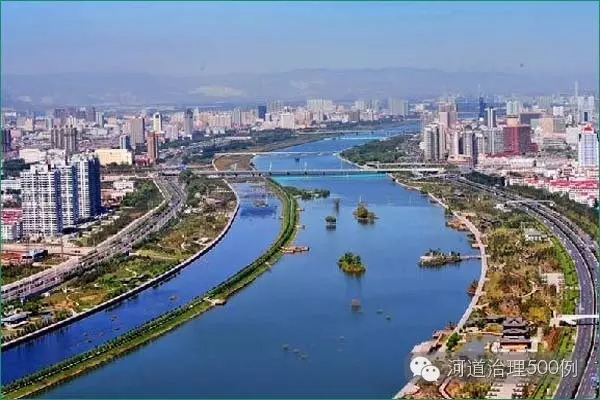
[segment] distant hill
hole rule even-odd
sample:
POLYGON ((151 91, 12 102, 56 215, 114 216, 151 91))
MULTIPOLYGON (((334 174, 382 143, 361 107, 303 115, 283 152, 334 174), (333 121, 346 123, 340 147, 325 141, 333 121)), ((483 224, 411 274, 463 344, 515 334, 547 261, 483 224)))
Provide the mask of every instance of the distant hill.
POLYGON ((587 76, 563 76, 559 77, 536 75, 481 72, 445 72, 440 70, 408 68, 384 68, 378 69, 335 70, 321 69, 296 70, 282 73, 210 75, 184 78, 142 73, 84 73, 37 75, 2 75, 2 105, 21 107, 26 105, 51 107, 61 105, 114 104, 124 105, 174 103, 204 104, 222 101, 233 103, 259 102, 268 99, 295 101, 318 97, 341 100, 385 98, 391 96, 402 98, 436 96, 446 91, 464 94, 476 94, 479 86, 488 93, 512 94, 572 93, 574 80, 578 80, 582 89, 597 90, 597 77, 593 75, 587 76))

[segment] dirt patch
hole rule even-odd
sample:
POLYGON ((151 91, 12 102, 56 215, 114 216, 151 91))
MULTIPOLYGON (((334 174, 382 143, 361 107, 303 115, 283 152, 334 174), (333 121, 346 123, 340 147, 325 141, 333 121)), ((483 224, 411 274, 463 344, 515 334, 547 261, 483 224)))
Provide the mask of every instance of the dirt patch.
POLYGON ((221 171, 231 169, 235 165, 237 170, 247 170, 251 169, 250 163, 253 155, 227 155, 215 159, 214 164, 217 169, 221 171))

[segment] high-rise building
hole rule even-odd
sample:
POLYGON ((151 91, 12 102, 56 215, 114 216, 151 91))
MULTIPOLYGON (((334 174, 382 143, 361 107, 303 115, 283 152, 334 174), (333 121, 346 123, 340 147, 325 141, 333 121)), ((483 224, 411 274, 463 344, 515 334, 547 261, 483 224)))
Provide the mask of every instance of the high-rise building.
POLYGON ((578 144, 578 165, 583 168, 598 167, 598 148, 599 144, 597 135, 592 126, 588 124, 581 128, 578 144))
POLYGON ((131 150, 131 143, 130 136, 128 135, 121 135, 119 139, 119 148, 125 150, 131 150))
POLYGON ((329 112, 333 111, 334 108, 333 103, 331 100, 321 99, 308 99, 307 102, 307 108, 309 111, 316 112, 329 112))
POLYGON ((503 127, 503 139, 504 153, 507 155, 521 155, 532 150, 531 137, 531 130, 529 125, 519 125, 509 126, 503 127))
POLYGON ((282 102, 278 100, 273 100, 275 101, 270 101, 267 106, 267 112, 273 115, 279 113, 283 111, 283 106, 282 102))
POLYGON ((401 100, 390 98, 388 100, 388 108, 390 115, 397 116, 404 116, 408 115, 409 107, 408 102, 404 100, 401 100))
POLYGON ((77 129, 70 125, 59 128, 55 128, 51 129, 51 147, 57 149, 65 150, 65 151, 67 157, 77 152, 78 144, 78 134, 77 129))
POLYGON ((517 116, 521 113, 522 106, 520 102, 516 100, 512 100, 514 101, 507 101, 506 104, 506 115, 509 116, 517 116))
POLYGON ((243 126, 242 119, 242 113, 241 109, 237 108, 234 108, 233 112, 232 110, 232 124, 236 127, 238 127, 243 126))
POLYGON ((85 118, 86 122, 96 122, 96 111, 94 107, 87 107, 85 110, 85 118))
POLYGON ((70 165, 76 173, 78 185, 76 192, 78 205, 78 220, 83 220, 102 214, 101 193, 100 160, 96 155, 85 153, 73 155, 70 160, 70 165))
POLYGON ((485 118, 486 102, 485 104, 484 99, 481 95, 479 98, 479 107, 478 118, 482 119, 485 118))
POLYGON ((153 128, 154 132, 158 133, 163 132, 163 119, 162 114, 159 113, 159 112, 155 112, 153 116, 153 128))
POLYGON ((101 112, 97 112, 95 118, 95 122, 98 126, 103 127, 105 122, 104 115, 105 114, 101 112))
POLYGON ((140 117, 134 117, 126 121, 126 131, 130 136, 132 140, 132 144, 134 148, 140 144, 144 144, 146 140, 146 135, 144 118, 140 117))
POLYGON ((68 157, 73 154, 77 153, 78 147, 78 134, 77 129, 70 125, 64 128, 64 148, 66 156, 68 157))
POLYGON ((184 117, 184 134, 187 136, 191 136, 194 130, 194 115, 193 110, 188 108, 185 112, 184 117))
POLYGON ((63 229, 69 227, 74 227, 78 224, 80 214, 78 198, 79 188, 80 183, 78 174, 74 166, 66 164, 62 164, 54 167, 55 169, 59 171, 60 181, 60 205, 62 224, 63 229))
POLYGON ((366 104, 364 100, 356 100, 354 103, 354 108, 359 111, 365 111, 366 109, 366 104))
POLYGON ((425 127, 423 132, 424 150, 424 155, 426 160, 431 161, 437 161, 441 159, 440 142, 440 130, 438 125, 433 124, 425 127))
POLYGON ((9 129, 3 129, 1 130, 2 138, 2 149, 3 153, 10 152, 12 149, 12 135, 9 129))
POLYGON ((496 118, 497 116, 496 112, 496 108, 490 107, 486 109, 485 118, 485 123, 488 128, 493 128, 497 126, 497 122, 496 118))
POLYGON ((284 129, 295 129, 295 117, 293 113, 289 112, 285 112, 280 114, 280 119, 279 123, 281 128, 284 129))
POLYGON ((258 115, 258 119, 265 121, 265 119, 267 112, 267 107, 263 105, 259 105, 257 109, 258 115))
POLYGON ((147 136, 147 150, 148 158, 151 164, 155 164, 159 157, 158 138, 156 133, 154 132, 150 132, 147 136))
POLYGON ((30 169, 21 173, 22 202, 23 218, 23 233, 27 236, 57 236, 61 234, 63 229, 61 185, 61 174, 59 170, 50 168, 46 165, 37 164, 32 166, 30 169))

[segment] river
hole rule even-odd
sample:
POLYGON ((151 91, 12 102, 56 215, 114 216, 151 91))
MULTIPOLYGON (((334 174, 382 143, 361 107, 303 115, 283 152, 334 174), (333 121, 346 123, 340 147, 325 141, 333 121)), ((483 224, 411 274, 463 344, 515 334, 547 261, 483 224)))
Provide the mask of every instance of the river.
MULTIPOLYGON (((307 188, 328 188, 332 197, 340 198, 337 230, 326 231, 324 217, 334 213, 332 198, 301 202, 301 223, 306 226, 297 236, 296 243, 311 247, 308 253, 284 256, 271 270, 230 300, 225 307, 213 310, 136 352, 45 393, 47 398, 118 397, 210 397, 217 398, 256 397, 293 397, 390 398, 409 378, 407 365, 410 350, 448 322, 458 320, 468 304, 467 285, 479 276, 479 262, 474 260, 436 270, 418 268, 418 258, 431 246, 473 254, 465 234, 446 228, 443 210, 418 193, 405 190, 381 174, 372 176, 279 178, 282 183, 307 188), (359 253, 368 270, 360 279, 345 276, 336 265, 337 258, 346 251, 359 253), (360 198, 380 217, 373 225, 359 225, 351 214, 360 198), (360 298, 361 312, 352 311, 350 301, 360 298)), ((271 199, 269 209, 255 209, 250 201, 244 205, 229 233, 217 247, 158 289, 151 289, 112 311, 100 313, 32 343, 2 352, 3 382, 82 350, 189 299, 201 293, 252 260, 275 238, 279 225, 276 199, 271 199), (84 332, 97 339, 87 344, 84 332), (110 330, 114 324, 123 325, 121 331, 110 330), (178 294, 177 302, 168 301, 171 294, 178 294), (110 322, 110 315, 118 315, 117 321, 110 322)), ((254 160, 260 168, 351 168, 331 154, 302 156, 298 162, 291 156, 261 156, 254 160)), ((334 151, 365 142, 370 138, 353 136, 343 140, 326 140, 293 147, 289 151, 323 152, 334 151)), ((237 190, 249 190, 246 184, 237 190)))

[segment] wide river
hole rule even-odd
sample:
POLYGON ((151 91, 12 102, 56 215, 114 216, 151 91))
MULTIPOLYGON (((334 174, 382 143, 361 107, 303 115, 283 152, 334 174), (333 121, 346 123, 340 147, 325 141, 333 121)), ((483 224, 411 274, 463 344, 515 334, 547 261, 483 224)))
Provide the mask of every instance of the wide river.
MULTIPOLYGON (((284 256, 271 270, 230 300, 225 307, 215 309, 191 321, 140 350, 45 393, 46 398, 216 397, 221 398, 255 397, 390 398, 408 379, 408 357, 413 345, 429 338, 434 330, 460 318, 469 301, 466 291, 468 284, 479 276, 479 262, 475 260, 439 269, 421 269, 417 264, 420 255, 430 248, 473 254, 465 234, 446 228, 443 210, 418 193, 401 188, 383 175, 348 177, 289 177, 278 179, 284 184, 307 188, 325 188, 331 191, 331 198, 301 202, 301 222, 306 227, 299 232, 295 243, 311 247, 308 253, 284 256), (337 258, 346 251, 359 253, 368 270, 361 279, 346 277, 336 266, 337 258), (361 199, 380 217, 373 225, 359 225, 351 213, 361 199), (333 197, 339 198, 338 227, 333 231, 326 230, 324 218, 334 213, 333 197), (352 299, 359 299, 362 307, 358 313, 350 307, 352 299)), ((2 353, 2 382, 7 382, 96 345, 199 295, 256 258, 274 240, 279 228, 279 204, 276 198, 269 198, 267 208, 258 208, 252 203, 256 188, 242 183, 235 187, 244 198, 240 213, 226 237, 211 251, 160 287, 148 290, 112 310, 95 314, 68 327, 2 353)), ((254 162, 261 168, 353 168, 330 153, 371 140, 372 136, 353 135, 336 140, 325 140, 285 149, 291 151, 323 152, 319 155, 288 156, 276 155, 257 157, 254 162)), ((400 128, 376 133, 380 136, 416 129, 414 125, 406 125, 400 128)))

